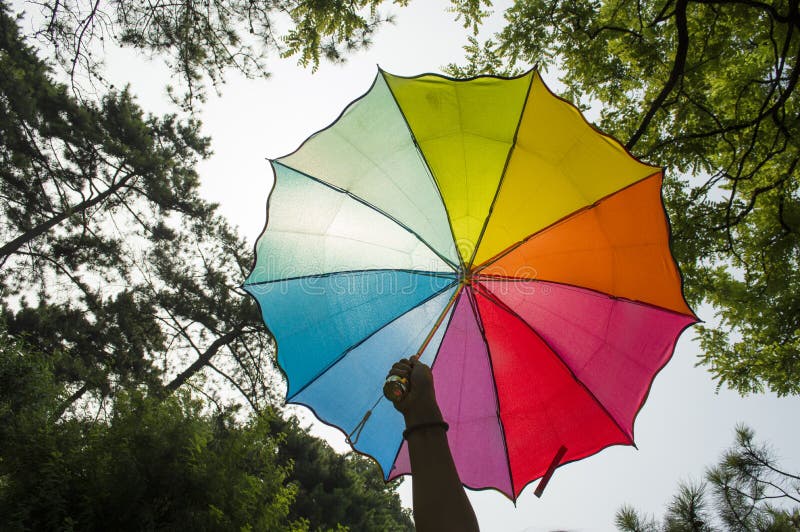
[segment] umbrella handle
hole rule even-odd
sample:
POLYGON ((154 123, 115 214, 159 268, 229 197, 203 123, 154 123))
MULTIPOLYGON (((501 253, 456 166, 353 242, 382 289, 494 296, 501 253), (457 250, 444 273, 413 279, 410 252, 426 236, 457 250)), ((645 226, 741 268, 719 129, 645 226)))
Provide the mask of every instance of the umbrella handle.
POLYGON ((389 375, 386 379, 383 386, 383 395, 389 400, 396 403, 402 400, 408 392, 409 386, 408 379, 395 375, 389 375))

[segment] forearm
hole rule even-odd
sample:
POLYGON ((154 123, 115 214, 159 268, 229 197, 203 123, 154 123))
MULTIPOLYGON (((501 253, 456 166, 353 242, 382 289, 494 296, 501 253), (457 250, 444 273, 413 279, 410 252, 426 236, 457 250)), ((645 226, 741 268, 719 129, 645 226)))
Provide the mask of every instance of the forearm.
POLYGON ((395 402, 395 406, 404 416, 406 427, 404 435, 407 440, 411 465, 414 515, 417 530, 421 532, 469 532, 478 531, 477 519, 459 478, 450 450, 446 433, 447 428, 436 400, 432 373, 429 367, 414 360, 402 359, 393 365, 390 374, 407 380, 408 386, 404 397, 395 402))
POLYGON ((446 425, 434 397, 422 402, 420 407, 404 415, 407 429, 407 439, 412 472, 412 484, 414 516, 418 532, 443 531, 478 531, 476 517, 459 478, 450 450, 446 434, 446 425))
POLYGON ((418 532, 441 531, 478 531, 478 526, 474 512, 459 479, 448 445, 444 427, 427 427, 408 434, 408 445, 412 471, 412 481, 414 516, 418 532))

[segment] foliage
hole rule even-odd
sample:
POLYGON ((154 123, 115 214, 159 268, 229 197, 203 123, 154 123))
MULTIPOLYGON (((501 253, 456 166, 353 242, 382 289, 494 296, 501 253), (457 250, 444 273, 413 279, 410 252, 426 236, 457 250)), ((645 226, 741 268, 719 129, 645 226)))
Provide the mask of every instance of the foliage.
POLYGON ((477 35, 479 31, 480 25, 484 18, 492 13, 490 9, 492 5, 491 0, 451 0, 451 5, 448 11, 455 14, 456 20, 461 22, 466 29, 471 29, 473 35, 477 35))
MULTIPOLYGON (((273 408, 281 388, 272 364, 273 348, 254 303, 237 288, 251 263, 251 249, 198 193, 197 162, 211 154, 197 120, 145 115, 127 90, 112 90, 95 102, 76 98, 27 44, 5 4, 0 4, 0 207, 0 403, 0 529, 361 530, 413 530, 408 511, 401 508, 394 484, 384 484, 374 463, 357 456, 341 456, 305 432, 294 419, 283 420, 273 408), (245 416, 232 403, 230 388, 211 385, 221 379, 252 407, 245 416)), ((358 23, 340 15, 357 4, 300 2, 296 16, 311 21, 297 36, 344 31, 356 35, 358 23)), ((172 46, 195 46, 185 34, 170 44, 143 44, 160 53, 172 46)), ((195 72, 232 65, 191 62, 204 58, 204 50, 187 65, 195 72)), ((65 16, 83 3, 59 2, 51 5, 65 16)), ((178 5, 149 5, 153 9, 179 9, 178 5)), ((86 19, 76 27, 92 32, 86 19)), ((58 15, 51 21, 67 31, 58 15)), ((95 3, 92 16, 104 17, 95 3)))
MULTIPOLYGON (((188 109, 204 99, 206 79, 217 89, 223 83, 225 71, 232 69, 248 77, 269 75, 267 61, 270 54, 285 57, 297 56, 300 65, 318 67, 321 58, 333 61, 342 61, 346 53, 366 47, 377 28, 392 18, 377 11, 384 0, 325 1, 311 0, 214 0, 203 2, 142 2, 127 0, 108 2, 84 2, 80 0, 31 0, 25 3, 39 15, 35 19, 35 35, 46 49, 70 75, 72 85, 78 92, 97 81, 105 82, 103 71, 104 46, 109 43, 137 50, 149 56, 162 58, 184 88, 171 94, 188 109)), ((394 4, 404 6, 408 0, 393 0, 394 4)))
POLYGON ((185 390, 166 398, 149 397, 136 390, 119 394, 108 411, 95 420, 71 417, 55 422, 67 393, 54 376, 51 359, 31 352, 30 348, 2 334, 0 338, 0 530, 359 530, 367 531, 414 530, 407 511, 401 509, 394 485, 384 484, 372 463, 362 458, 341 456, 302 429, 295 420, 284 421, 269 409, 243 423, 234 409, 224 407, 211 412, 185 390))
POLYGON ((683 0, 580 0, 572 3, 553 0, 518 0, 505 12, 506 26, 488 42, 469 44, 467 66, 455 71, 503 73, 520 65, 538 64, 543 71, 555 67, 566 86, 566 97, 585 107, 594 103, 603 109, 597 125, 621 140, 636 156, 666 167, 665 199, 673 227, 673 249, 683 271, 688 299, 693 304, 708 303, 716 310, 719 327, 698 327, 704 354, 700 360, 719 382, 744 394, 771 389, 780 395, 800 393, 800 144, 800 96, 797 89, 800 66, 800 9, 798 0, 751 1, 683 0))
POLYGON ((37 350, 57 360, 56 377, 70 386, 73 402, 87 393, 103 398, 121 387, 144 384, 154 389, 175 390, 197 373, 210 369, 232 383, 255 407, 264 407, 274 393, 269 375, 271 347, 254 304, 236 289, 251 261, 249 248, 198 194, 197 161, 209 155, 208 140, 200 135, 198 121, 145 115, 127 91, 110 92, 97 104, 76 101, 64 86, 53 81, 49 69, 24 42, 13 19, 5 7, 0 8, 0 211, 0 281, 1 313, 10 334, 26 338, 37 350))
POLYGON ((297 490, 295 503, 290 514, 291 519, 306 519, 312 530, 318 530, 326 523, 339 523, 354 531, 359 530, 392 531, 415 530, 408 510, 402 508, 396 492, 398 482, 384 483, 379 466, 370 459, 354 453, 343 455, 338 454, 321 440, 311 437, 299 424, 297 419, 275 419, 273 430, 286 434, 286 438, 280 448, 280 458, 294 464, 292 479, 296 482, 297 490))
POLYGON ((468 39, 468 44, 463 47, 469 59, 467 63, 463 65, 452 63, 448 64, 445 69, 451 76, 464 79, 478 76, 484 74, 501 74, 507 76, 515 76, 521 73, 520 68, 507 68, 505 60, 501 53, 498 49, 496 43, 490 39, 481 44, 476 36, 470 36, 468 39))
POLYGON ((719 463, 706 471, 706 482, 695 484, 681 484, 677 494, 673 497, 661 522, 643 515, 630 506, 624 506, 616 514, 617 529, 630 532, 672 532, 695 531, 699 532, 728 531, 763 531, 788 532, 800 530, 800 476, 780 470, 773 452, 765 445, 754 442, 754 432, 747 427, 741 426, 736 429, 736 444, 724 453, 719 463), (711 504, 707 499, 710 484, 711 504))
POLYGON ((144 529, 199 530, 276 530, 293 528, 288 516, 296 488, 287 480, 292 467, 280 463, 276 453, 281 440, 271 432, 269 416, 256 417, 246 424, 236 424, 231 411, 222 411, 213 416, 202 414, 202 404, 184 392, 162 400, 149 399, 137 392, 120 394, 106 418, 95 421, 73 418, 54 423, 52 416, 62 398, 45 358, 27 354, 18 345, 4 346, 0 363, 0 420, 0 527, 4 530, 140 530, 144 529))

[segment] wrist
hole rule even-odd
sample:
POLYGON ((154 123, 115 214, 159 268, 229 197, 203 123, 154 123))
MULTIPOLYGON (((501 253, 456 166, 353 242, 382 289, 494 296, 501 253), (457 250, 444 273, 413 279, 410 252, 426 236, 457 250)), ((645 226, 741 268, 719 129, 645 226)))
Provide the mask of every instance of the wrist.
POLYGON ((403 413, 406 427, 410 427, 416 425, 430 423, 439 423, 443 422, 443 417, 439 408, 434 399, 429 404, 419 405, 415 408, 410 409, 403 413))
POLYGON ((409 442, 411 437, 416 434, 430 433, 432 431, 437 431, 443 434, 447 432, 450 426, 444 421, 439 421, 437 422, 429 422, 410 425, 403 432, 403 438, 409 442))

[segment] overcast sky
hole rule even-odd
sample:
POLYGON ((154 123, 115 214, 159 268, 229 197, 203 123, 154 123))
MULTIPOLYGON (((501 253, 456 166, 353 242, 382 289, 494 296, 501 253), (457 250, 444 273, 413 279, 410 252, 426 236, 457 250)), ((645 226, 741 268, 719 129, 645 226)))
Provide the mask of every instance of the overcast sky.
MULTIPOLYGON (((629 503, 644 511, 659 515, 680 480, 699 479, 706 465, 712 464, 732 441, 735 424, 744 423, 755 429, 758 438, 770 441, 789 470, 800 471, 800 398, 779 399, 769 394, 744 398, 725 390, 715 393, 716 387, 703 368, 694 368, 699 349, 690 328, 680 341, 672 361, 659 375, 634 427, 638 450, 631 447, 611 447, 592 457, 557 469, 541 500, 532 495, 534 486, 527 487, 515 506, 501 494, 489 491, 469 493, 483 531, 612 530, 614 513, 621 504, 629 503)), ((306 137, 331 123, 348 103, 368 90, 379 66, 392 73, 404 75, 441 71, 443 64, 462 61, 465 32, 445 11, 448 1, 417 0, 408 9, 391 8, 397 13, 396 24, 379 30, 369 51, 351 56, 345 65, 321 65, 316 73, 299 68, 291 59, 271 63, 272 78, 264 80, 245 80, 231 74, 219 97, 212 93, 201 111, 205 134, 212 136, 214 155, 200 166, 204 196, 220 204, 220 209, 252 244, 264 225, 266 199, 273 180, 267 160, 293 151, 306 137)), ((109 74, 119 87, 129 82, 144 108, 154 112, 174 111, 164 92, 166 71, 157 63, 148 62, 129 52, 110 52, 109 74)), ((348 449, 341 434, 316 422, 313 430, 342 452, 348 449)), ((411 505, 410 481, 400 487, 404 504, 411 505)), ((543 76, 552 89, 559 87, 553 73, 543 76)), ((713 320, 707 309, 696 309, 703 320, 713 320)), ((493 17, 494 27, 503 20, 493 17)))

